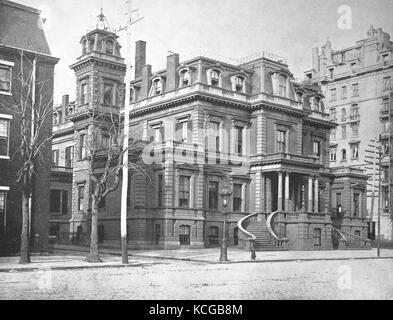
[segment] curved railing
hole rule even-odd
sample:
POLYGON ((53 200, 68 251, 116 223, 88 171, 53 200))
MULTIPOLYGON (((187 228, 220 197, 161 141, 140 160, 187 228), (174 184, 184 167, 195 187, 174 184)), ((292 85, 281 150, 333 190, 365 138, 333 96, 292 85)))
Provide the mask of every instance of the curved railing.
POLYGON ((272 223, 273 219, 278 212, 279 214, 279 211, 276 211, 269 215, 266 221, 267 227, 270 233, 273 237, 274 238, 278 241, 285 241, 288 239, 284 238, 280 238, 276 233, 273 228, 272 223))
POLYGON ((258 215, 258 213, 253 213, 244 217, 240 220, 239 221, 237 225, 242 234, 245 235, 244 240, 246 241, 250 241, 250 246, 251 250, 254 246, 254 243, 256 239, 256 236, 252 234, 245 229, 244 224, 245 221, 250 219, 253 217, 258 215))
POLYGON ((341 230, 338 229, 334 227, 332 227, 332 230, 337 234, 346 242, 348 241, 346 237, 341 230))

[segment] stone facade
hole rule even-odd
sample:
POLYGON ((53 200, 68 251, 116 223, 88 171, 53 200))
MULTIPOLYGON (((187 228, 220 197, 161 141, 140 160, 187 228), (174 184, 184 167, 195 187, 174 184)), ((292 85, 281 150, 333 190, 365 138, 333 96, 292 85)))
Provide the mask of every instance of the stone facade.
POLYGON ((357 41, 355 45, 341 50, 333 50, 329 40, 321 49, 313 48, 313 69, 306 72, 306 78, 309 83, 320 84, 326 99, 326 106, 331 116, 331 120, 337 123, 338 127, 332 130, 330 142, 331 154, 330 164, 332 168, 345 167, 365 169, 370 178, 367 193, 367 207, 368 217, 375 222, 377 221, 378 205, 378 194, 377 194, 372 208, 372 189, 378 190, 378 170, 373 170, 372 165, 368 164, 369 159, 366 150, 370 150, 370 139, 378 140, 380 135, 384 157, 382 161, 382 184, 381 205, 382 209, 381 236, 382 240, 392 240, 392 179, 388 177, 392 175, 390 159, 392 129, 391 120, 392 108, 393 44, 389 35, 381 29, 376 29, 371 26, 365 39, 357 41), (375 173, 375 180, 371 179, 375 173))
MULTIPOLYGON (((335 172, 329 169, 329 132, 337 125, 330 121, 323 103, 323 96, 318 86, 296 83, 287 65, 280 59, 268 59, 264 57, 237 66, 205 57, 199 57, 181 62, 178 53, 167 56, 167 69, 155 72, 146 62, 146 43, 139 40, 136 44, 135 79, 131 84, 130 134, 133 139, 145 141, 147 145, 139 161, 145 172, 130 170, 128 209, 128 241, 130 248, 194 248, 218 246, 223 236, 223 221, 226 220, 226 233, 230 245, 242 245, 246 239, 244 231, 253 227, 263 237, 270 237, 266 228, 269 220, 281 239, 279 249, 302 250, 328 250, 333 248, 332 233, 332 190, 341 186, 341 176, 351 182, 355 177, 349 173, 335 172), (232 194, 226 199, 220 193, 228 183, 232 194), (244 225, 239 226, 239 221, 246 218, 244 225), (254 212, 256 218, 248 218, 254 212)), ((102 80, 110 77, 120 89, 125 70, 119 52, 105 53, 104 44, 98 49, 91 40, 97 41, 103 35, 116 44, 116 35, 99 29, 91 32, 81 40, 83 54, 71 68, 75 70, 77 81, 77 97, 73 114, 66 117, 61 131, 73 140, 74 149, 80 149, 81 129, 89 136, 89 131, 86 127, 86 103, 91 111, 105 107, 97 96, 103 93, 102 80), (86 49, 86 43, 93 44, 86 49)), ((88 169, 83 159, 73 161, 72 186, 72 215, 68 216, 71 236, 79 232, 88 236, 90 219, 90 191, 88 169), (84 187, 82 198, 78 188, 82 183, 84 187)), ((109 195, 101 209, 99 217, 100 243, 119 246, 121 188, 109 195)), ((356 220, 362 228, 366 227, 364 205, 356 220)), ((123 95, 120 90, 112 109, 120 110, 123 95)), ((356 183, 365 187, 366 177, 358 173, 356 183)), ((354 184, 349 183, 349 193, 353 192, 354 184)), ((359 239, 366 241, 367 234, 362 234, 359 239)), ((366 198, 363 192, 360 196, 362 204, 366 198)), ((60 142, 52 148, 61 147, 60 142)))

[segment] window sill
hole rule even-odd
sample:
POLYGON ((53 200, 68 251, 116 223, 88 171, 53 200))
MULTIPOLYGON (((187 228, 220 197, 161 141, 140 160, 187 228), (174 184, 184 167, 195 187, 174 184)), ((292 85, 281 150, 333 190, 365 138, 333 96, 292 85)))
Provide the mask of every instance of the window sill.
POLYGON ((0 91, 0 95, 12 96, 12 93, 7 91, 0 91))
POLYGON ((0 154, 0 160, 10 160, 10 157, 8 156, 1 156, 0 154))

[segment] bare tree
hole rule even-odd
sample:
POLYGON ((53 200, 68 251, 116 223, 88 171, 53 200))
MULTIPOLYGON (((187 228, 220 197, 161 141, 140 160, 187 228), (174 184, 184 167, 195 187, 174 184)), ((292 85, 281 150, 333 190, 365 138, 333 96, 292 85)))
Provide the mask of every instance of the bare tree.
POLYGON ((90 251, 86 261, 94 263, 98 263, 102 261, 99 255, 98 248, 98 224, 99 206, 106 198, 111 193, 118 189, 122 178, 123 160, 123 154, 127 149, 129 156, 128 167, 130 171, 136 171, 148 175, 147 171, 138 162, 146 144, 140 140, 129 139, 128 149, 123 147, 123 126, 119 115, 118 108, 112 108, 106 108, 106 111, 97 111, 97 108, 90 110, 89 114, 87 130, 86 153, 85 158, 88 164, 89 176, 92 182, 91 209, 91 220, 90 251))
POLYGON ((18 63, 14 69, 12 80, 13 82, 13 93, 12 98, 8 101, 0 101, 1 107, 8 109, 20 118, 20 142, 18 147, 12 158, 20 159, 22 164, 17 174, 17 181, 20 187, 22 206, 22 227, 21 236, 20 259, 19 264, 25 264, 30 263, 30 215, 32 203, 32 190, 34 183, 34 179, 43 160, 43 148, 50 148, 50 142, 52 138, 51 124, 52 120, 53 89, 51 79, 41 80, 37 79, 37 66, 41 63, 41 59, 34 55, 28 55, 22 50, 18 51, 20 64, 18 63))

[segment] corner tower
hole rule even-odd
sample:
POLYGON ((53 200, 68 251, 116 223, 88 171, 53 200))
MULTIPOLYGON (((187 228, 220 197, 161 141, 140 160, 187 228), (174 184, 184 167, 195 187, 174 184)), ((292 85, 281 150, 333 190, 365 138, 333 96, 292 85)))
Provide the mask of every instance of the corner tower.
POLYGON ((86 34, 82 36, 80 41, 81 49, 81 55, 77 58, 77 62, 70 66, 76 76, 76 97, 74 114, 69 118, 74 124, 73 180, 72 191, 72 217, 70 223, 71 238, 78 238, 89 232, 88 222, 91 203, 92 182, 90 180, 89 166, 86 160, 93 145, 95 155, 103 151, 108 143, 108 134, 114 124, 114 119, 118 119, 124 100, 124 79, 126 71, 126 66, 120 52, 121 47, 115 31, 111 30, 103 13, 101 10, 96 26, 86 34))

